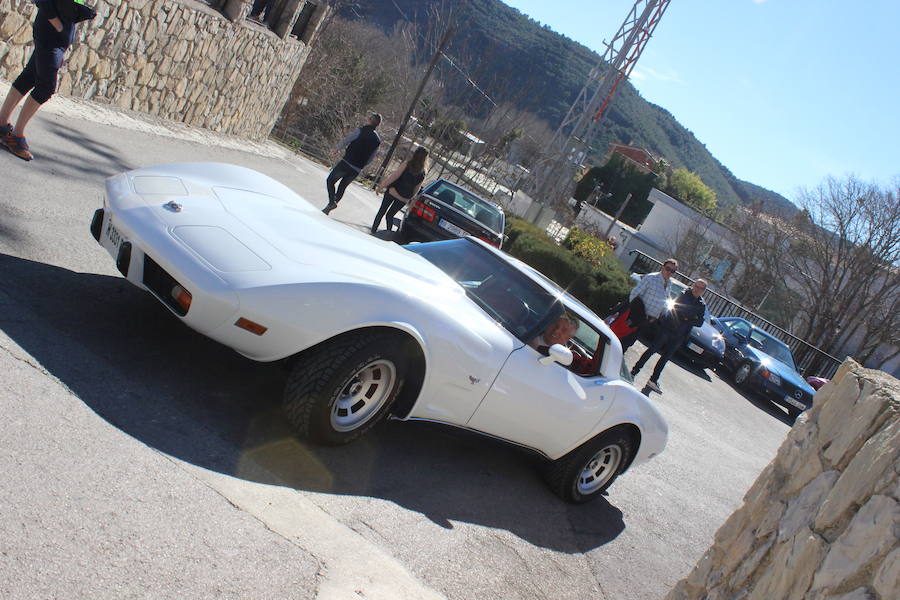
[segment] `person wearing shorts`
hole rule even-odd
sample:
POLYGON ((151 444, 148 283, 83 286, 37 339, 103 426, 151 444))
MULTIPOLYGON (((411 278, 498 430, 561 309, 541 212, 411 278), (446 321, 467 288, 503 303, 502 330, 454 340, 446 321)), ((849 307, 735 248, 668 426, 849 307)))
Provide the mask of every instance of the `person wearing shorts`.
POLYGON ((58 72, 63 62, 63 55, 74 39, 76 23, 94 18, 96 12, 82 4, 82 0, 34 0, 38 10, 33 26, 34 49, 25 67, 15 80, 0 110, 0 142, 17 157, 29 161, 33 159, 25 135, 25 127, 41 106, 46 103, 56 91, 58 72), (11 122, 12 114, 24 97, 25 101, 14 126, 11 122))

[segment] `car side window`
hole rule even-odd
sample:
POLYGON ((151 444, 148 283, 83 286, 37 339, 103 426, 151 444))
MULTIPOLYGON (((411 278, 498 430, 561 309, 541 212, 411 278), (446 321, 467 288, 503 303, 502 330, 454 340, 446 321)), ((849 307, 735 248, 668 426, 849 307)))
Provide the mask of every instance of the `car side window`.
POLYGON ((579 319, 578 327, 570 343, 570 348, 579 359, 574 360, 570 368, 576 374, 583 377, 593 376, 597 374, 605 350, 608 344, 608 338, 584 320, 579 319))
POLYGON ((724 323, 732 332, 740 335, 746 338, 748 338, 750 334, 750 329, 748 325, 744 322, 740 321, 729 321, 724 323))

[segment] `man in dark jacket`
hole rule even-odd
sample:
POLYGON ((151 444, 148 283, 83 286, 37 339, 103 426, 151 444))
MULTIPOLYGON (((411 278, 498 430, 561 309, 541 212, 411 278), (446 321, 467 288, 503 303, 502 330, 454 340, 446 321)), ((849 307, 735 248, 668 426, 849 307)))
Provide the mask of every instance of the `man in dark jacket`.
POLYGON ((48 101, 56 89, 58 71, 62 64, 64 53, 74 40, 76 23, 94 18, 96 12, 83 5, 83 0, 34 0, 38 10, 33 26, 34 49, 26 66, 14 82, 0 110, 0 142, 17 157, 30 161, 33 157, 25 137, 25 127, 41 106, 48 101), (13 110, 29 92, 31 92, 21 109, 15 127, 10 123, 13 110))
POLYGON ((658 382, 659 377, 663 369, 671 357, 686 340, 693 327, 702 325, 706 308, 701 296, 705 292, 707 285, 706 281, 702 279, 697 279, 690 288, 684 291, 676 300, 673 307, 666 310, 664 314, 660 319, 658 331, 651 345, 641 356, 631 371, 633 377, 637 374, 654 353, 658 353, 660 357, 647 384, 648 389, 661 393, 661 389, 658 382))
POLYGON ((381 115, 374 113, 367 119, 367 124, 358 128, 342 140, 330 155, 335 158, 341 149, 346 148, 343 158, 330 172, 326 182, 329 200, 323 211, 327 215, 335 208, 342 197, 347 187, 374 157, 378 150, 381 140, 375 130, 381 122, 381 115), (340 182, 335 191, 335 183, 340 182))

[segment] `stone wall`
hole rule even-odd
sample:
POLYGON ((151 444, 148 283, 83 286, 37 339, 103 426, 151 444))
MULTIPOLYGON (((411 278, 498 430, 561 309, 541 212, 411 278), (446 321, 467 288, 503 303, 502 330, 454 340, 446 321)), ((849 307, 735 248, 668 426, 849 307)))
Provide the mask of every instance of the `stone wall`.
POLYGON ((900 382, 883 372, 864 369, 849 359, 840 368, 833 381, 816 394, 814 407, 799 419, 775 457, 744 497, 744 504, 718 529, 712 546, 689 575, 668 596, 668 600, 721 599, 895 600, 900 597, 900 545, 900 484, 897 477, 900 470, 900 382))
MULTIPOLYGON (((221 132, 261 139, 269 134, 309 53, 309 44, 288 34, 291 28, 280 22, 273 28, 244 19, 253 0, 230 0, 221 3, 221 11, 195 0, 87 0, 99 12, 96 20, 81 24, 60 74, 58 93, 98 101, 221 132)), ((0 0, 0 77, 11 82, 28 61, 32 42, 31 23, 36 9, 30 0, 0 0)), ((279 13, 280 21, 296 17, 302 0, 296 0, 279 13)))

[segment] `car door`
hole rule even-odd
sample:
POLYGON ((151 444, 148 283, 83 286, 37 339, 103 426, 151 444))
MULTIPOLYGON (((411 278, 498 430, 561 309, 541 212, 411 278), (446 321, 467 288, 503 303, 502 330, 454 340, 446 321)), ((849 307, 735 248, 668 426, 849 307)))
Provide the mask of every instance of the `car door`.
MULTIPOLYGON (((543 355, 527 344, 510 355, 488 393, 468 423, 468 427, 538 450, 550 456, 558 456, 572 449, 574 445, 590 433, 612 404, 614 396, 613 388, 606 385, 610 380, 597 375, 582 376, 557 363, 541 364, 543 355)), ((605 351, 605 347, 598 347, 593 353, 605 351)), ((603 336, 600 346, 608 343, 603 336)))

